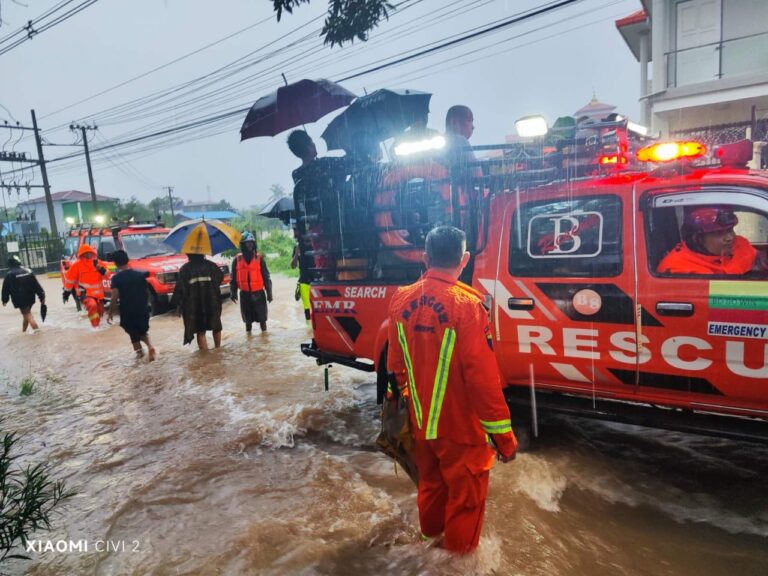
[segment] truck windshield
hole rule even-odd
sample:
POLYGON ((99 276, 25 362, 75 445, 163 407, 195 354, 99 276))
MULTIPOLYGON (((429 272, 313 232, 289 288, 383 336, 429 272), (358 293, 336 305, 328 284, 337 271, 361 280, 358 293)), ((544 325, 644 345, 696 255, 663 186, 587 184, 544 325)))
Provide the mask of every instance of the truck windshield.
POLYGON ((131 234, 121 236, 123 247, 130 259, 137 259, 155 256, 174 254, 174 250, 162 242, 166 234, 131 234))

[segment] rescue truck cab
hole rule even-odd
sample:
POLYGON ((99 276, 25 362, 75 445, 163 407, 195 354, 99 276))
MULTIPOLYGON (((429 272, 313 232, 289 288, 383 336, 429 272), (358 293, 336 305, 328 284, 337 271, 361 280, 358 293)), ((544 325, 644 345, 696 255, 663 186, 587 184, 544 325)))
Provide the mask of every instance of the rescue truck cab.
POLYGON ((295 192, 299 246, 313 263, 311 291, 313 340, 301 349, 322 364, 334 362, 377 373, 379 402, 386 387, 387 307, 395 289, 419 276, 424 234, 435 225, 449 222, 465 230, 472 259, 463 279, 487 297, 495 352, 514 419, 547 410, 668 428, 768 440, 768 173, 746 168, 753 145, 747 141, 722 146, 712 155, 699 143, 655 145, 630 133, 624 120, 585 126, 563 137, 534 144, 475 147, 475 151, 494 151, 496 156, 462 166, 442 165, 437 156, 373 167, 370 190, 298 183, 295 192), (693 214, 725 220, 720 228, 754 250, 747 268, 737 273, 672 272, 660 265, 665 256, 685 246, 693 214))
MULTIPOLYGON (((129 267, 146 273, 150 290, 148 296, 151 313, 156 314, 167 308, 175 288, 179 269, 187 260, 185 255, 179 254, 162 242, 170 229, 156 223, 140 223, 109 226, 78 226, 69 230, 65 239, 63 256, 60 264, 62 277, 76 257, 79 246, 83 243, 87 243, 97 250, 98 259, 108 262, 108 272, 103 281, 107 298, 109 298, 111 276, 117 271, 113 263, 109 262, 111 253, 119 249, 125 250, 130 259, 129 267)), ((220 287, 222 296, 229 296, 229 268, 226 262, 219 258, 212 258, 226 275, 220 287)))

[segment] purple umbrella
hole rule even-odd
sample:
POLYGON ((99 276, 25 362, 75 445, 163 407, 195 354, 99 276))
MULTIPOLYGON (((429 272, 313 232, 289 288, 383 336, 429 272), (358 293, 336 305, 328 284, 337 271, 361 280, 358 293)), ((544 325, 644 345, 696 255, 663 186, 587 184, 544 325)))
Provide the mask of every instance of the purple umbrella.
POLYGON ((297 82, 281 87, 275 92, 257 100, 249 111, 240 130, 242 140, 262 136, 272 136, 294 127, 313 122, 332 111, 347 105, 355 98, 354 94, 341 86, 325 79, 313 80, 304 79, 297 82))

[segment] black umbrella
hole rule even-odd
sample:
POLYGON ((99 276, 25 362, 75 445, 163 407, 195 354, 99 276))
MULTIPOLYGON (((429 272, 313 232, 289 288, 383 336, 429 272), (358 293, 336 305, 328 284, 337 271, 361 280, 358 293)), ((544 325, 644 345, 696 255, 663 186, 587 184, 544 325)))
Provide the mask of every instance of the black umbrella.
POLYGON ((250 109, 240 130, 242 140, 262 136, 274 136, 283 131, 315 121, 332 111, 349 104, 356 97, 353 93, 339 85, 325 79, 313 80, 304 79, 297 82, 281 87, 274 92, 257 100, 250 109))
POLYGON ((288 213, 292 212, 294 209, 294 202, 291 196, 284 196, 271 201, 259 212, 259 215, 271 218, 283 218, 288 213))
POLYGON ((40 309, 40 313, 42 322, 46 322, 45 321, 47 314, 47 305, 45 304, 41 304, 40 309))
POLYGON ((379 142, 395 136, 418 121, 427 118, 431 94, 413 90, 401 90, 379 89, 365 96, 359 97, 330 123, 322 135, 327 144, 328 149, 343 149, 348 151, 353 148, 355 138, 362 134, 379 142))

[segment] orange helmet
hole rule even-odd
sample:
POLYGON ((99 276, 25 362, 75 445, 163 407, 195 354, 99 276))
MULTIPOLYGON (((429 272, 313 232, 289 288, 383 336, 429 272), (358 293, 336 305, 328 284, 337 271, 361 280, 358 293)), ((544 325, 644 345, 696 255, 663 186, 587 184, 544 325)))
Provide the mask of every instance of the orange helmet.
POLYGON ((88 244, 84 243, 80 245, 77 254, 78 258, 82 257, 87 254, 92 254, 95 258, 97 254, 96 249, 88 244))

